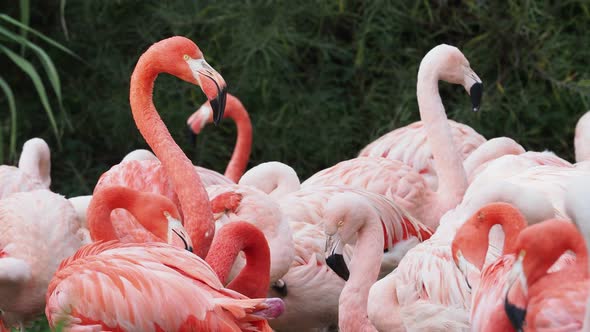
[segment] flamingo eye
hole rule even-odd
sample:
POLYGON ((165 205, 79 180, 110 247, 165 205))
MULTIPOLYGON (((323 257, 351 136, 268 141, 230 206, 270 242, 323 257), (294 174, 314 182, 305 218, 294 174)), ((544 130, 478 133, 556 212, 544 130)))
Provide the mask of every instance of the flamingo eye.
POLYGON ((186 62, 187 61, 190 59, 190 56, 186 54, 183 56, 183 58, 186 62))

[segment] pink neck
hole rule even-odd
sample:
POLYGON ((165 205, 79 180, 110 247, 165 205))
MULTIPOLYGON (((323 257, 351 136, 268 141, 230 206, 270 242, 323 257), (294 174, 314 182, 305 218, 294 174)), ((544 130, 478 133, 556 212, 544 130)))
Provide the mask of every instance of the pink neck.
POLYGON ((471 249, 475 252, 470 253, 476 258, 474 262, 476 266, 481 271, 485 262, 485 258, 488 250, 489 242, 489 234, 492 227, 497 224, 501 225, 505 237, 503 247, 502 254, 512 253, 516 244, 516 240, 519 234, 526 226, 526 221, 519 211, 505 203, 495 203, 491 206, 485 207, 476 213, 474 217, 476 221, 472 224, 474 229, 470 233, 471 236, 477 239, 478 247, 471 249))
POLYGON ((251 298, 265 298, 270 281, 270 251, 264 234, 256 227, 246 222, 231 222, 221 228, 215 238, 206 260, 216 273, 223 284, 225 284, 231 269, 239 252, 242 251, 246 254, 246 265, 227 287, 251 298))
POLYGON ((235 103, 235 107, 226 107, 225 113, 224 117, 229 117, 235 121, 237 129, 237 138, 235 147, 231 158, 228 164, 224 175, 234 182, 237 183, 246 170, 252 146, 252 125, 248 113, 241 103, 235 103))
POLYGON ((107 241, 119 239, 115 231, 111 218, 111 213, 115 209, 121 208, 126 210, 133 214, 133 207, 135 203, 136 196, 131 193, 131 189, 124 187, 109 187, 94 194, 90 203, 87 214, 88 230, 93 241, 107 241))
POLYGON ((435 162, 439 186, 437 193, 438 209, 445 211, 457 205, 461 200, 467 188, 467 179, 463 164, 462 158, 455 146, 444 107, 440 98, 438 87, 438 76, 435 69, 430 68, 430 63, 424 64, 424 59, 418 74, 417 93, 418 104, 420 111, 420 115, 425 127, 428 139, 435 162))
POLYGON ((359 229, 353 257, 350 263, 350 276, 344 288, 341 293, 339 303, 339 325, 340 331, 377 331, 368 318, 367 310, 369 289, 377 280, 380 268, 383 251, 383 229, 379 218, 375 215, 365 219, 363 226, 359 229))
POLYGON ((130 92, 130 102, 134 119, 140 132, 152 150, 161 162, 173 185, 179 200, 184 218, 184 225, 195 247, 195 253, 201 257, 205 257, 213 237, 215 228, 207 194, 193 165, 173 139, 164 123, 161 119, 152 101, 152 95, 154 82, 159 72, 153 69, 151 57, 149 51, 141 56, 131 77, 130 92))

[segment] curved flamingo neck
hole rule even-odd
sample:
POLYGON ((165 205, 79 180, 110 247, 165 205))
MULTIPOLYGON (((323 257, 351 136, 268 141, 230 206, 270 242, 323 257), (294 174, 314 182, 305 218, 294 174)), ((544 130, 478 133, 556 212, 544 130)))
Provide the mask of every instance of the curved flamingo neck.
POLYGON ((495 225, 501 225, 504 235, 503 255, 513 253, 516 245, 516 240, 519 234, 526 226, 526 221, 522 215, 517 209, 506 203, 492 203, 482 208, 471 217, 461 228, 456 235, 452 245, 453 255, 459 250, 463 252, 468 260, 473 264, 481 271, 484 265, 489 245, 489 235, 491 228, 495 225))
POLYGON ((119 239, 114 229, 110 215, 114 209, 121 208, 125 209, 131 213, 145 228, 156 236, 165 241, 167 237, 167 225, 164 223, 157 223, 155 218, 145 218, 140 212, 142 205, 150 202, 141 199, 141 193, 129 188, 120 186, 110 187, 100 190, 94 194, 88 208, 87 215, 87 221, 90 234, 93 241, 107 241, 119 239))
POLYGON ((353 257, 350 263, 350 276, 343 289, 339 299, 339 327, 341 331, 377 331, 368 318, 367 308, 369 291, 371 287, 377 280, 383 254, 383 229, 379 217, 375 214, 371 208, 367 208, 366 218, 356 221, 362 223, 359 229, 353 257))
POLYGON ((18 163, 19 169, 41 181, 48 189, 51 182, 50 171, 51 165, 49 148, 46 142, 38 138, 29 139, 23 146, 23 149, 18 163))
POLYGON ((184 220, 184 225, 191 238, 192 242, 195 246, 195 253, 201 257, 205 257, 212 240, 215 228, 207 194, 198 175, 191 162, 172 138, 166 126, 160 117, 152 101, 152 97, 154 82, 159 72, 151 62, 156 62, 148 49, 140 58, 131 77, 130 90, 130 101, 133 117, 140 132, 154 153, 160 161, 172 183, 179 200, 184 220))
POLYGON ((523 265, 523 269, 529 286, 533 285, 536 281, 547 274, 549 269, 559 258, 563 254, 569 250, 573 251, 577 257, 574 265, 552 273, 567 274, 573 273, 577 276, 582 276, 588 279, 588 256, 585 243, 583 238, 572 223, 564 220, 553 219, 529 227, 530 230, 533 226, 545 224, 549 226, 547 232, 537 232, 533 238, 521 239, 524 243, 530 240, 542 242, 535 245, 541 249, 525 253, 530 257, 525 257, 523 265), (538 241, 545 235, 551 241, 538 241))
POLYGON ((223 284, 225 284, 231 269, 239 252, 244 251, 246 258, 246 265, 240 272, 226 287, 229 288, 251 298, 265 298, 270 281, 270 250, 264 234, 255 226, 246 222, 231 222, 222 227, 216 235, 206 260, 216 273, 223 284))
POLYGON ((421 119, 424 125, 435 162, 435 167, 438 178, 439 187, 436 194, 440 209, 447 210, 457 205, 463 197, 468 184, 462 158, 455 145, 444 107, 439 94, 438 85, 439 78, 438 74, 437 59, 429 59, 425 58, 422 62, 418 73, 417 90, 417 96, 421 119))
POLYGON ((252 146, 252 125, 248 113, 242 104, 238 102, 230 105, 234 107, 226 107, 224 117, 229 117, 235 122, 237 129, 237 135, 236 144, 230 160, 228 164, 224 175, 234 182, 237 183, 246 170, 252 146))

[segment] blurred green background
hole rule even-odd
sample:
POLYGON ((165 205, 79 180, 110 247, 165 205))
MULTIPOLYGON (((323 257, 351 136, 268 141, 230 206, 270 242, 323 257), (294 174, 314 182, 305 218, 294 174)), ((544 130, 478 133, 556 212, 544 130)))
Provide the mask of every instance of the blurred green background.
MULTIPOLYGON (((60 80, 63 109, 38 58, 29 48, 22 53, 19 46, 0 36, 0 41, 32 63, 43 80, 58 132, 56 136, 30 77, 4 54, 0 54, 0 75, 12 89, 16 106, 16 153, 27 138, 38 136, 47 140, 52 148, 52 189, 68 196, 91 193, 99 175, 133 149, 147 148, 132 119, 128 101, 129 77, 140 54, 152 43, 173 35, 184 35, 197 43, 211 65, 221 73, 229 84, 229 91, 239 97, 250 112, 254 127, 254 145, 249 167, 265 161, 278 160, 293 166, 302 179, 332 164, 355 156, 362 147, 386 132, 419 119, 415 94, 417 69, 423 55, 440 42, 459 46, 485 84, 483 107, 479 113, 470 112, 468 96, 460 86, 441 85, 441 92, 449 117, 471 126, 486 137, 510 136, 531 150, 549 149, 572 161, 573 157, 573 132, 576 121, 590 106, 589 40, 590 6, 588 1, 288 1, 60 1, 30 1, 29 25, 62 44, 81 58, 71 56, 29 32, 25 37, 43 48, 53 61, 60 80)), ((187 138, 185 120, 206 99, 199 89, 165 74, 157 79, 154 101, 175 139, 194 163, 223 172, 233 149, 236 131, 230 120, 223 121, 221 127, 208 127, 193 146, 187 138)), ((0 91, 3 163, 14 163, 16 155, 10 156, 11 121, 8 98, 0 91)), ((3 1, 0 11, 18 20, 22 15, 18 1, 3 1)), ((20 34, 20 28, 0 22, 4 28, 20 34)))

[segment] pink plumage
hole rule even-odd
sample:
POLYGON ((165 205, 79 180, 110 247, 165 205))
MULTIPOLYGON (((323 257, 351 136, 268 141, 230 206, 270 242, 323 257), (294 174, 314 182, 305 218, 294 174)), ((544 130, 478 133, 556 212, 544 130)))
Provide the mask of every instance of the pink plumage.
POLYGON ((84 328, 94 330, 138 331, 271 331, 264 318, 279 315, 283 308, 280 300, 266 299, 249 299, 238 293, 223 287, 216 274, 205 261, 190 252, 161 243, 125 244, 114 241, 105 243, 95 243, 82 248, 73 256, 63 262, 48 288, 46 314, 51 325, 64 324, 65 330, 75 331, 84 328))

